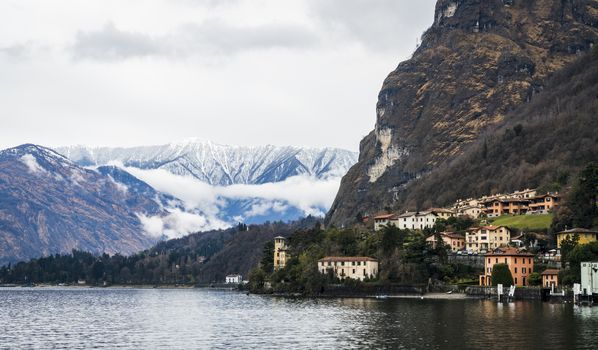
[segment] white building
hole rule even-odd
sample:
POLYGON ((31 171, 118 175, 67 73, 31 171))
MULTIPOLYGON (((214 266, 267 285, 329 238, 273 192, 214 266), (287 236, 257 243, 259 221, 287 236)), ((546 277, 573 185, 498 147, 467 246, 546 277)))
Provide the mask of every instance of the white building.
POLYGON ((581 289, 582 295, 591 295, 598 294, 598 262, 581 262, 581 289))
POLYGON ((226 278, 226 284, 241 284, 242 282, 242 276, 238 274, 235 274, 231 275, 227 275, 226 278))
POLYGON ((343 279, 348 278, 352 279, 363 280, 366 278, 375 278, 378 273, 378 260, 370 257, 326 257, 318 261, 318 268, 319 272, 324 274, 329 272, 333 273, 336 278, 343 279))
POLYGON ((438 217, 436 214, 426 211, 422 212, 407 212, 398 216, 398 226, 400 229, 421 230, 434 227, 435 224, 438 217))
POLYGON ((465 238, 466 250, 477 253, 485 253, 493 250, 497 248, 507 246, 511 239, 511 232, 507 227, 501 226, 493 226, 491 225, 478 228, 474 228, 467 230, 465 238))
POLYGON ((379 215, 374 217, 374 230, 377 231, 381 229, 385 226, 388 226, 393 225, 397 227, 399 226, 398 223, 398 216, 395 214, 382 214, 384 215, 379 215))

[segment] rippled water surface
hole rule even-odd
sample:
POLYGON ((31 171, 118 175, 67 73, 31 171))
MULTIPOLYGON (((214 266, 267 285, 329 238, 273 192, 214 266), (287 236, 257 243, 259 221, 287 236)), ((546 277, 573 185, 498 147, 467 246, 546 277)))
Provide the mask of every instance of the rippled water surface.
POLYGON ((193 289, 154 289, 0 288, 0 348, 79 349, 104 348, 115 349, 191 349, 286 348, 290 349, 337 348, 461 349, 467 348, 528 349, 598 349, 598 307, 592 308, 529 302, 506 304, 480 300, 352 299, 289 299, 249 295, 233 292, 193 289))

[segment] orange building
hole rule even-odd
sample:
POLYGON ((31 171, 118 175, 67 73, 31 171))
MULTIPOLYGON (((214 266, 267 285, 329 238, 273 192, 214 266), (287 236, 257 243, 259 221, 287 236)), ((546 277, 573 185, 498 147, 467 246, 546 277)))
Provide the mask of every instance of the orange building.
POLYGON ((535 196, 530 199, 529 207, 528 212, 535 214, 545 214, 551 212, 555 207, 559 205, 560 200, 560 196, 557 194, 543 194, 545 195, 535 196))
MULTIPOLYGON (((465 249, 465 237, 461 235, 457 234, 453 232, 441 232, 439 234, 445 245, 449 246, 451 251, 455 252, 461 250, 465 249)), ((436 248, 437 239, 436 241, 436 235, 432 235, 427 238, 426 242, 432 246, 432 248, 436 248)))
POLYGON ((555 269, 547 269, 541 273, 542 279, 542 286, 548 288, 550 288, 554 286, 555 288, 559 286, 558 280, 558 276, 559 270, 555 269))
POLYGON ((506 248, 497 248, 492 252, 485 255, 485 265, 484 274, 479 276, 479 284, 482 286, 492 286, 492 270, 494 265, 500 263, 507 264, 513 277, 514 286, 528 286, 528 277, 533 272, 534 264, 534 255, 524 251, 520 251, 515 248, 508 247, 506 248))
POLYGON ((495 217, 503 215, 514 215, 525 214, 529 209, 530 200, 526 199, 514 198, 497 198, 484 202, 484 213, 489 217, 495 217))

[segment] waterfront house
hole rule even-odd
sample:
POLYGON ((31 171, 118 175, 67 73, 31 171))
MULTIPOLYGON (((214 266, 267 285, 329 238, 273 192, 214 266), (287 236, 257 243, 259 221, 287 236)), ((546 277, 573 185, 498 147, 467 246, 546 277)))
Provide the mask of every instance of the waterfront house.
POLYGON ((532 197, 528 206, 528 214, 546 214, 553 211, 555 207, 559 206, 560 200, 560 195, 548 193, 546 194, 532 197))
POLYGON ((274 270, 278 270, 284 268, 287 262, 290 258, 290 253, 289 255, 286 239, 287 238, 280 236, 274 238, 274 270))
POLYGON ((395 214, 390 213, 392 214, 386 214, 378 215, 374 217, 374 229, 375 231, 379 231, 381 229, 386 226, 394 225, 394 226, 398 227, 398 216, 395 214))
POLYGON ((525 251, 510 247, 504 247, 502 248, 498 248, 489 253, 485 254, 484 259, 484 274, 479 276, 479 284, 482 286, 492 286, 492 270, 494 265, 501 263, 507 264, 513 277, 514 286, 528 286, 528 277, 533 272, 534 266, 534 255, 525 251))
MULTIPOLYGON (((465 248, 465 236, 457 234, 453 232, 441 232, 437 234, 441 237, 441 238, 446 246, 448 246, 452 252, 456 252, 465 248)), ((432 235, 426 238, 426 242, 433 248, 436 248, 437 240, 437 235, 432 235)))
POLYGON ((485 253, 490 250, 504 246, 507 246, 510 241, 511 233, 507 227, 503 226, 495 226, 491 225, 489 226, 485 226, 478 228, 473 228, 467 231, 465 238, 466 250, 475 253, 485 253))
POLYGON ((378 260, 370 257, 325 257, 325 258, 318 260, 318 268, 319 272, 324 274, 328 273, 332 273, 336 278, 343 279, 347 278, 360 280, 362 281, 366 278, 375 278, 378 273, 378 260))
POLYGON ((555 269, 546 269, 541 273, 542 279, 542 286, 546 288, 558 287, 559 285, 558 280, 558 276, 559 270, 555 269))
POLYGON ((242 283, 242 276, 238 274, 234 274, 232 275, 227 275, 225 279, 227 285, 228 284, 238 284, 242 283))
POLYGON ((566 239, 572 239, 576 236, 579 237, 578 244, 586 244, 592 242, 597 241, 598 236, 598 232, 596 231, 580 228, 571 229, 559 232, 555 234, 557 243, 557 248, 561 248, 561 242, 566 239))

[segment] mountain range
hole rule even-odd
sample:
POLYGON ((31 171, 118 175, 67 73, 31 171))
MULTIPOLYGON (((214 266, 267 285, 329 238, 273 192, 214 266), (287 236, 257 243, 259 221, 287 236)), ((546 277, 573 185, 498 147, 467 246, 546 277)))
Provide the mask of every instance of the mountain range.
POLYGON ((357 160, 357 153, 345 150, 329 148, 320 149, 270 145, 253 147, 222 145, 207 141, 190 140, 188 141, 163 145, 124 148, 75 146, 57 147, 57 151, 81 166, 94 166, 118 163, 124 166, 142 169, 163 169, 180 176, 191 176, 207 184, 225 186, 235 184, 262 184, 282 181, 294 176, 308 176, 320 179, 342 176, 357 160))
POLYGON ((28 144, 0 151, 0 264, 77 249, 94 253, 112 253, 130 254, 149 247, 158 240, 177 237, 200 231, 225 228, 241 221, 248 223, 294 219, 307 216, 306 210, 314 209, 321 213, 328 209, 319 202, 300 205, 285 196, 284 192, 301 192, 306 184, 293 180, 307 178, 307 187, 319 183, 333 183, 350 166, 353 153, 341 150, 326 149, 322 150, 267 146, 254 148, 226 146, 204 143, 188 142, 163 146, 140 147, 129 149, 100 149, 73 147, 66 149, 70 159, 55 151, 38 145, 28 144), (140 177, 146 177, 159 186, 174 180, 180 198, 154 186, 140 177), (186 194, 199 197, 198 203, 191 203, 186 194))

